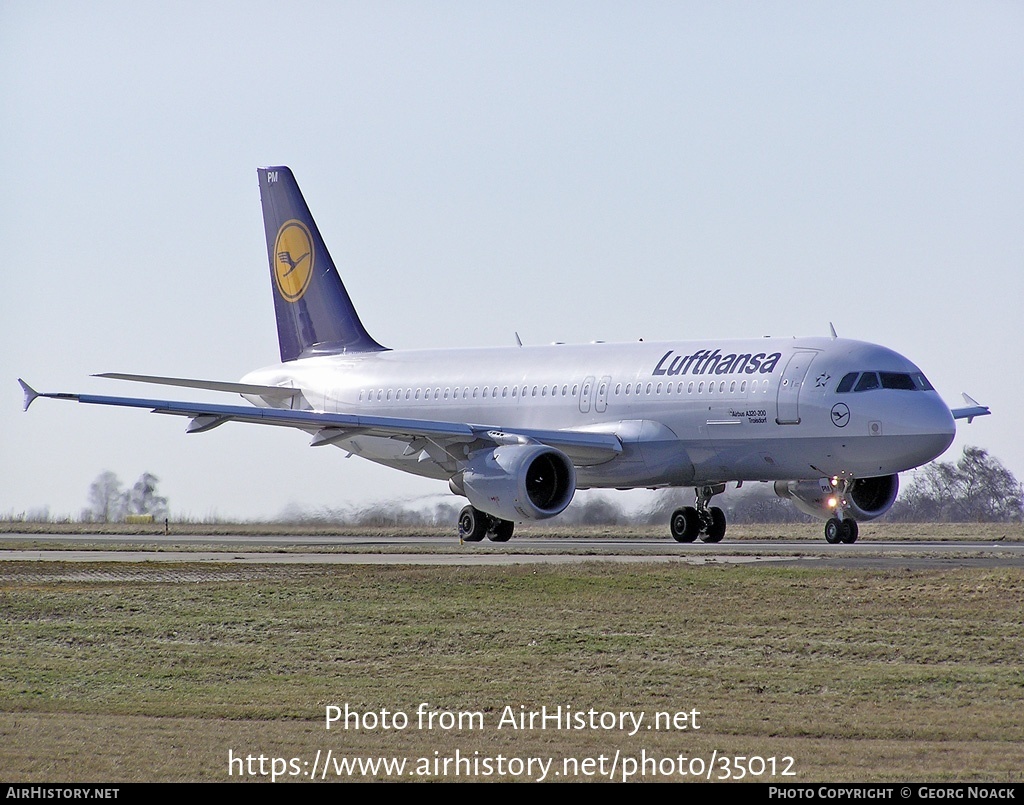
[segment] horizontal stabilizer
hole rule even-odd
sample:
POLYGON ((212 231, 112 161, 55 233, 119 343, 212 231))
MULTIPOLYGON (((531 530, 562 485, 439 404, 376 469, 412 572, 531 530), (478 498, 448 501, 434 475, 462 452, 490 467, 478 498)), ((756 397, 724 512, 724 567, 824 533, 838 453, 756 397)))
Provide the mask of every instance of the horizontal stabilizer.
POLYGON ((154 384, 236 393, 244 395, 260 396, 268 400, 286 400, 302 394, 301 389, 286 387, 258 385, 221 381, 211 381, 187 378, 178 378, 118 373, 101 373, 93 376, 98 377, 154 384))
POLYGON ((956 419, 962 419, 967 418, 969 425, 976 416, 982 416, 991 414, 989 407, 980 404, 966 393, 962 393, 962 396, 969 405, 966 407, 951 409, 952 416, 956 419))

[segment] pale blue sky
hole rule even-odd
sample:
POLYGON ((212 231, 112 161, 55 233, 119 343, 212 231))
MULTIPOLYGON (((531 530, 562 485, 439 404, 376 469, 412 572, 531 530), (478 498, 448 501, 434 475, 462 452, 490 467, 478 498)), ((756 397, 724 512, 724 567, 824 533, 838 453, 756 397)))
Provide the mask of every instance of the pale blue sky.
POLYGON ((993 408, 993 416, 962 427, 949 459, 966 443, 984 446, 1024 478, 1020 314, 1024 293, 1024 6, 1017 2, 823 3, 43 3, 8 0, 0 6, 0 152, 6 156, 0 214, 6 269, 1 274, 0 514, 42 508, 77 515, 96 474, 110 468, 128 482, 151 470, 178 514, 275 515, 288 504, 337 506, 446 493, 445 485, 415 479, 327 449, 310 450, 304 434, 237 425, 187 437, 178 418, 41 401, 23 415, 18 375, 45 391, 154 392, 88 375, 111 370, 234 380, 278 356, 255 167, 291 165, 369 331, 391 347, 511 345, 518 330, 526 343, 827 334, 830 320, 841 335, 886 344, 917 362, 952 406, 964 389, 993 408))

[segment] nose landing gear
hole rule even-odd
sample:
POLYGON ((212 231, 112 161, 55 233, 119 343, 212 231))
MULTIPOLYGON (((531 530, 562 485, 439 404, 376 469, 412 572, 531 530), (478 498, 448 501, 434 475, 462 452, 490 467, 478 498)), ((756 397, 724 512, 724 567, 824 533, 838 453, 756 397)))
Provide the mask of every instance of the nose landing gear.
POLYGON ((855 543, 859 535, 859 529, 856 521, 848 518, 840 519, 836 516, 828 520, 825 525, 825 535, 826 541, 830 544, 836 544, 841 543, 850 544, 855 543))
POLYGON ((846 503, 847 482, 843 479, 833 479, 832 483, 835 488, 834 507, 835 515, 827 521, 824 528, 826 541, 830 544, 836 544, 840 543, 849 544, 856 542, 859 534, 859 529, 856 520, 845 516, 844 507, 846 503))

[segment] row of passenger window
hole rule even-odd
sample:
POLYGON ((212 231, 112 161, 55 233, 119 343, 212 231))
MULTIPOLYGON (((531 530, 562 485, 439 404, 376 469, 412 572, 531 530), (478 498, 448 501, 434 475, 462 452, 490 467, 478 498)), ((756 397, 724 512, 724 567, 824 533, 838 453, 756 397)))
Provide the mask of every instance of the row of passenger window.
POLYGON ((836 393, 859 392, 881 388, 901 390, 921 390, 930 391, 934 388, 922 373, 870 372, 851 372, 843 377, 836 388, 836 393))
MULTIPOLYGON (((686 394, 719 393, 726 393, 727 387, 730 394, 740 393, 745 395, 748 391, 748 381, 723 381, 717 383, 713 381, 695 381, 674 383, 647 383, 645 388, 643 384, 625 384, 623 393, 623 384, 617 384, 614 392, 617 397, 621 392, 626 395, 655 394, 684 394, 684 385, 686 394)), ((749 381, 749 393, 757 393, 759 389, 759 381, 749 381)), ((760 383, 761 390, 767 393, 768 385, 768 379, 760 383)))
MULTIPOLYGON (((505 386, 501 388, 485 386, 482 390, 478 387, 435 388, 419 389, 372 389, 368 391, 360 390, 359 401, 377 402, 390 401, 449 400, 487 398, 510 398, 527 397, 530 391, 529 386, 517 387, 505 386)), ((556 386, 545 386, 532 386, 532 396, 557 397, 560 389, 556 386)), ((561 396, 568 396, 569 385, 561 386, 561 396)), ((579 384, 572 386, 572 396, 576 395, 579 389, 579 384)))
MULTIPOLYGON (((580 388, 579 384, 565 385, 503 386, 468 387, 413 389, 379 389, 361 390, 358 399, 366 402, 467 400, 482 398, 521 398, 576 397, 580 388)), ((614 396, 669 395, 725 393, 728 385, 728 393, 748 394, 748 380, 734 381, 695 381, 674 383, 615 384, 614 396)), ((749 393, 767 392, 769 381, 753 381, 749 382, 749 393)), ((585 386, 583 396, 588 397, 591 391, 585 386)), ((598 385, 599 394, 608 393, 598 385)))

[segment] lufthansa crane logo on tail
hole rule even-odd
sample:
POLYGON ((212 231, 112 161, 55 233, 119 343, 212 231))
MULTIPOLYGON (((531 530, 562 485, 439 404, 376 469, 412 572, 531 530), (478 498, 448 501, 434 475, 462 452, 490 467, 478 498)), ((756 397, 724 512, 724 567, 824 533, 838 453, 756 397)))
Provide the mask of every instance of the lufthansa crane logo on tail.
POLYGON ((315 258, 313 242, 309 230, 302 222, 292 219, 284 223, 278 231, 273 250, 274 274, 279 292, 288 302, 297 302, 304 295, 312 276, 315 258))

